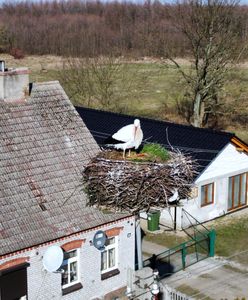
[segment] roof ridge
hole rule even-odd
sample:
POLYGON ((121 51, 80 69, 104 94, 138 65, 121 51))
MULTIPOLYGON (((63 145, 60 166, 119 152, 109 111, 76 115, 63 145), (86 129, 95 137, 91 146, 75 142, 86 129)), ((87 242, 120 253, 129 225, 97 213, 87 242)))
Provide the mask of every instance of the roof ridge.
POLYGON ((35 82, 32 84, 39 85, 49 85, 52 84, 50 85, 57 83, 55 84, 59 84, 61 83, 57 80, 52 80, 54 81, 50 80, 52 81, 37 82, 35 82))

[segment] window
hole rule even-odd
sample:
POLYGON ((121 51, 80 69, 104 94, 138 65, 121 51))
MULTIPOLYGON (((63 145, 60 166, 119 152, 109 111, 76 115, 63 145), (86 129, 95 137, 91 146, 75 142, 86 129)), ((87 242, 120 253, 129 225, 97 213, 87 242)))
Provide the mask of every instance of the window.
POLYGON ((6 270, 1 272, 3 273, 0 277, 0 299, 4 300, 15 299, 26 299, 27 293, 27 268, 25 267, 18 267, 20 268, 19 270, 17 266, 17 270, 12 271, 6 270))
POLYGON ((214 201, 214 183, 209 183, 211 184, 203 185, 201 188, 201 206, 205 206, 209 204, 212 204, 214 201))
POLYGON ((247 204, 247 180, 248 182, 247 175, 248 173, 244 173, 231 177, 229 177, 228 194, 228 210, 230 210, 243 206, 247 204))
POLYGON ((104 251, 101 252, 101 270, 102 274, 117 269, 117 237, 110 237, 112 238, 108 238, 106 242, 104 251))
POLYGON ((79 282, 79 249, 78 249, 67 252, 65 252, 65 257, 61 267, 62 271, 63 269, 62 278, 62 287, 65 288, 69 286, 73 285, 79 282))

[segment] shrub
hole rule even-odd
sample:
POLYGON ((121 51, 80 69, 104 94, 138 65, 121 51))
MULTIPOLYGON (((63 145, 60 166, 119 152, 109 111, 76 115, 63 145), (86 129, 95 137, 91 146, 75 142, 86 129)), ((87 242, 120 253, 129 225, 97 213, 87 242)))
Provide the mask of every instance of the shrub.
POLYGON ((23 59, 25 56, 22 50, 18 48, 12 48, 10 51, 10 55, 14 57, 14 59, 23 59))

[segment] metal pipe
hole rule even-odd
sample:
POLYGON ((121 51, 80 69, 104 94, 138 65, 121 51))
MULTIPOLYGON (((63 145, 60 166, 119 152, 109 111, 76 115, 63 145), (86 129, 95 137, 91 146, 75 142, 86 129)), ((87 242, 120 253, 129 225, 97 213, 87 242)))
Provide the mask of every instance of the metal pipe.
POLYGON ((176 231, 177 227, 177 206, 175 206, 174 209, 174 231, 176 231))
POLYGON ((139 270, 143 268, 143 260, 142 249, 141 232, 140 221, 139 217, 136 217, 136 244, 138 264, 138 268, 139 270))

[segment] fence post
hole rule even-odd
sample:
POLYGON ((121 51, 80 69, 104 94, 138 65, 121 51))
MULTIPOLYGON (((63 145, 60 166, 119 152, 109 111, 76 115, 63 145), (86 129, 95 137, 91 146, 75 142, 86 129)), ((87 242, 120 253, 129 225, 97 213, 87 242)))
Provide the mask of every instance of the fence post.
POLYGON ((208 235, 209 237, 209 255, 210 257, 214 257, 215 253, 215 244, 216 236, 216 232, 213 228, 209 233, 208 235))
POLYGON ((182 257, 182 266, 184 270, 186 266, 186 257, 187 251, 185 243, 184 244, 183 242, 181 251, 182 257))

